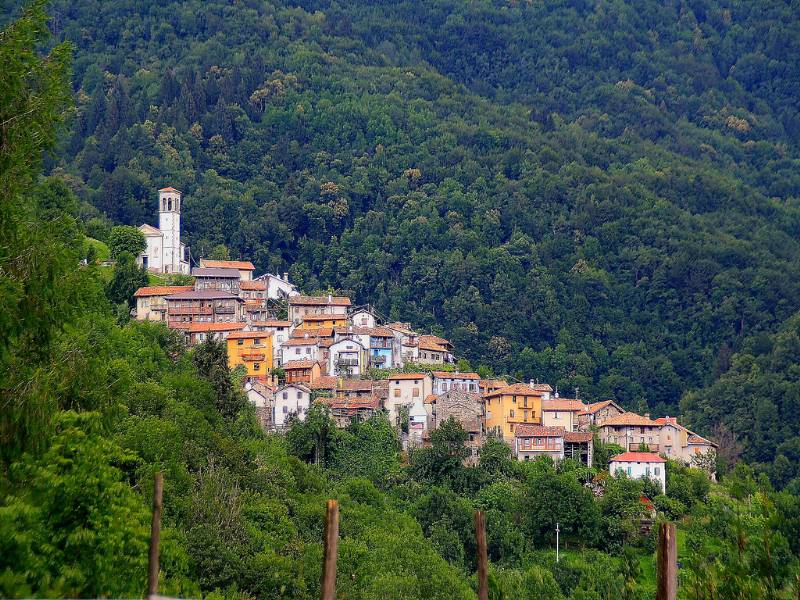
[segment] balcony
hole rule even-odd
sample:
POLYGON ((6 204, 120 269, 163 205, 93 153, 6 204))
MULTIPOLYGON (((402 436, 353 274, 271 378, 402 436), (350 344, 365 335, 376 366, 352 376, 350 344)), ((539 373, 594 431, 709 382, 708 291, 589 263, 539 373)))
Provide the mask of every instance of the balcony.
POLYGON ((160 304, 153 304, 149 307, 150 311, 165 311, 167 310, 167 306, 164 302, 160 304))
POLYGON ((385 363, 387 358, 386 356, 379 355, 377 356, 373 356, 371 357, 371 361, 372 363, 377 365, 381 365, 385 363))
POLYGON ((628 444, 628 451, 635 452, 639 451, 640 446, 643 444, 648 447, 650 452, 659 453, 659 444, 655 443, 641 442, 632 442, 628 444))
POLYGON ((247 361, 265 361, 265 353, 244 353, 240 355, 242 360, 247 361))
POLYGON ((169 308, 169 315, 212 315, 212 308, 209 306, 173 306, 169 308))
POLYGON ((235 307, 230 305, 217 304, 215 307, 215 312, 218 314, 235 314, 235 307))
POLYGON ((384 341, 381 339, 373 339, 370 344, 370 348, 375 349, 391 349, 392 345, 391 341, 384 341))
POLYGON ((340 366, 347 367, 357 367, 359 363, 358 359, 344 358, 338 358, 336 364, 340 366))

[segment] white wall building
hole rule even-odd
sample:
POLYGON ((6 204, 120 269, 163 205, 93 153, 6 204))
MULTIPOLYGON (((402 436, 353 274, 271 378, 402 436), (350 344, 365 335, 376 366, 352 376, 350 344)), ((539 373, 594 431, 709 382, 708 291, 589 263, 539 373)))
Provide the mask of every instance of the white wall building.
POLYGON ((299 295, 299 292, 294 284, 290 284, 288 273, 284 272, 282 277, 270 273, 266 273, 260 276, 256 277, 256 280, 265 281, 267 285, 267 298, 272 299, 287 298, 299 295))
POLYGON ((290 384, 276 390, 274 396, 274 406, 272 422, 275 427, 282 428, 286 426, 291 416, 296 415, 299 420, 304 421, 310 405, 310 389, 302 385, 296 384, 290 384))
POLYGON ((146 224, 142 225, 138 228, 145 236, 146 248, 137 258, 137 263, 151 271, 161 273, 176 273, 189 274, 190 270, 186 247, 180 240, 180 214, 182 199, 180 190, 170 187, 159 189, 159 225, 158 229, 146 224))
POLYGON ((364 373, 366 358, 366 351, 363 345, 354 339, 344 338, 333 343, 329 348, 328 365, 328 374, 332 375, 352 377, 359 377, 364 373))
POLYGON ((480 379, 479 375, 475 373, 447 372, 433 371, 433 394, 442 394, 452 390, 458 390, 479 393, 479 388, 478 383, 480 379))
POLYGON ((427 374, 399 373, 388 377, 388 394, 384 407, 387 411, 389 420, 393 427, 397 425, 400 407, 404 406, 410 408, 418 404, 422 411, 427 415, 423 403, 425 398, 432 393, 432 380, 427 374))
POLYGON ((629 478, 636 479, 649 478, 659 482, 662 492, 665 493, 665 486, 666 480, 665 471, 666 463, 665 459, 655 453, 641 452, 626 452, 612 457, 609 463, 609 473, 615 476, 623 474, 629 478))

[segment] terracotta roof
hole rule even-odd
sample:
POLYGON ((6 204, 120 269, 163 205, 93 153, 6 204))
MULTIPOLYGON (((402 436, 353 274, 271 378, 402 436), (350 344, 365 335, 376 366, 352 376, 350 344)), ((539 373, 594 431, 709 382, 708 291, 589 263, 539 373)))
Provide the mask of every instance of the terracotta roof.
POLYGON ((553 392, 553 388, 548 384, 543 384, 535 383, 530 385, 531 388, 537 391, 553 392))
POLYGON ((316 390, 326 390, 328 389, 333 390, 337 387, 338 378, 335 376, 320 376, 315 382, 310 384, 310 388, 316 390))
POLYGON ((192 269, 192 275, 196 277, 229 278, 227 279, 239 279, 240 275, 237 269, 210 267, 196 267, 192 269))
POLYGON ((248 261, 215 260, 202 258, 201 257, 200 262, 203 267, 235 269, 236 270, 245 270, 254 271, 255 267, 252 262, 248 261))
POLYGON ((585 415, 593 414, 612 404, 617 405, 613 400, 608 400, 589 404, 580 414, 585 415))
POLYGON ((427 376, 422 373, 397 373, 386 378, 389 380, 418 380, 423 379, 427 376))
POLYGON ((170 328, 185 330, 190 333, 199 332, 226 331, 234 331, 243 329, 245 326, 245 322, 190 322, 184 323, 178 322, 174 324, 170 324, 170 328))
POLYGON ((313 345, 317 345, 319 340, 318 340, 317 336, 310 336, 307 338, 291 338, 285 341, 280 344, 284 347, 305 346, 313 345))
POLYGON ((410 328, 410 323, 396 322, 390 322, 385 324, 385 326, 393 330, 403 334, 413 336, 418 335, 410 328))
POLYGON ((528 425, 520 424, 515 429, 515 437, 564 437, 566 431, 564 427, 556 426, 528 425))
POLYGON ((289 304, 294 305, 326 305, 349 306, 351 305, 350 298, 346 297, 332 296, 294 296, 289 299, 289 304))
POLYGON ((289 327, 293 324, 291 321, 271 320, 262 320, 264 321, 253 320, 250 324, 254 326, 275 327, 289 327))
POLYGON ((542 396, 541 392, 532 388, 530 385, 521 383, 515 383, 492 392, 485 395, 487 397, 492 397, 502 395, 529 395, 542 396))
POLYGON ((368 335, 372 337, 393 337, 394 335, 390 329, 386 327, 370 327, 349 326, 345 327, 335 327, 335 334, 346 335, 368 335))
POLYGON ((565 442, 569 442, 584 443, 591 441, 593 438, 593 434, 590 432, 567 432, 564 437, 565 442))
POLYGON ((429 404, 430 404, 436 401, 438 395, 434 394, 430 394, 424 398, 424 403, 429 404))
POLYGON ((283 364, 282 367, 285 371, 286 370, 305 368, 311 368, 319 362, 312 360, 292 360, 294 361, 289 361, 283 364))
POLYGON ((476 373, 445 372, 443 371, 435 371, 431 373, 434 377, 442 379, 446 378, 453 379, 458 379, 479 380, 480 376, 476 373))
POLYGON ((244 301, 238 296, 225 291, 223 291, 212 289, 205 289, 203 290, 191 290, 167 296, 166 300, 202 300, 225 299, 233 299, 242 302, 244 301))
POLYGON ((496 379, 481 379, 479 382, 479 386, 482 387, 500 388, 508 386, 508 382, 504 380, 496 379))
POLYGON ((193 286, 150 286, 139 288, 134 295, 136 297, 144 297, 168 295, 193 290, 193 286))
POLYGON ((441 352, 445 353, 448 352, 448 349, 442 345, 430 339, 431 336, 419 336, 418 343, 419 348, 424 350, 441 352))
POLYGON ((667 461, 656 453, 644 452, 626 452, 615 456, 610 459, 610 462, 656 462, 663 463, 667 461))
POLYGON ((452 345, 450 341, 444 338, 430 334, 424 334, 419 336, 420 340, 428 342, 442 346, 447 346, 452 345))
POLYGON ((332 337, 334 332, 333 328, 329 327, 319 327, 321 328, 305 329, 296 328, 292 331, 291 336, 293 338, 304 338, 307 334, 311 337, 332 337))
POLYGON ((692 432, 687 438, 687 443, 692 444, 707 444, 716 447, 718 446, 715 443, 692 432))
POLYGON ((551 398, 551 399, 542 401, 542 410, 555 411, 580 412, 584 407, 583 403, 577 400, 571 399, 560 399, 562 398, 555 399, 551 398))
POLYGON ((603 427, 608 425, 613 426, 643 426, 658 427, 658 423, 648 418, 632 412, 627 412, 611 417, 603 422, 598 426, 603 427))
POLYGON ((181 193, 180 191, 173 187, 167 187, 157 190, 160 192, 174 192, 181 193))
POLYGON ((267 285, 265 281, 253 280, 245 280, 240 282, 240 289, 246 291, 267 291, 267 285))
POLYGON ((227 339, 258 339, 269 338, 273 336, 273 332, 255 331, 241 331, 241 332, 230 334, 227 339))

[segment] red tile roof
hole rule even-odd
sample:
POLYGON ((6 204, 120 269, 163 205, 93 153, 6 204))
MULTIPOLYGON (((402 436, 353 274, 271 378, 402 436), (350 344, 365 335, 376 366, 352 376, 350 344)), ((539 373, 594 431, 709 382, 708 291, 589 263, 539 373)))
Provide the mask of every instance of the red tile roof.
POLYGON ((435 371, 431 373, 434 377, 442 379, 448 378, 449 379, 458 379, 479 380, 480 376, 476 373, 444 372, 446 371, 435 371))
POLYGON ((347 297, 331 296, 304 296, 300 295, 296 296, 290 297, 289 302, 290 305, 297 305, 320 306, 330 305, 343 306, 351 306, 351 299, 347 297))
POLYGON ((585 407, 582 402, 572 399, 552 399, 542 401, 542 410, 554 411, 577 412, 581 411, 585 407))
POLYGON ((380 405, 380 399, 376 396, 368 397, 346 397, 320 398, 316 401, 329 405, 332 410, 352 410, 365 409, 376 410, 380 405))
POLYGON ((599 424, 600 427, 609 426, 640 426, 659 427, 658 423, 648 418, 632 412, 627 412, 609 418, 599 424))
POLYGON ((235 331, 242 330, 245 326, 245 322, 189 322, 185 323, 179 322, 169 324, 171 328, 185 330, 190 333, 201 332, 235 331))
POLYGON ((189 291, 193 290, 193 286, 189 285, 190 286, 149 286, 140 288, 135 292, 134 297, 166 296, 167 295, 189 291))
POLYGON ((243 331, 230 334, 227 339, 258 339, 269 338, 273 336, 273 333, 269 331, 243 331))
POLYGON ((254 320, 250 322, 252 326, 275 327, 289 327, 292 325, 292 321, 270 320, 264 320, 262 321, 254 320))
POLYGON ((593 414, 612 404, 616 404, 614 401, 610 400, 603 401, 594 403, 588 405, 588 407, 579 414, 583 415, 588 415, 593 414))
POLYGON ((564 437, 565 442, 569 442, 584 443, 591 441, 593 438, 593 432, 567 432, 564 437))
POLYGON ((212 268, 226 268, 240 270, 254 271, 255 267, 252 262, 248 261, 215 260, 202 258, 200 261, 202 266, 212 268))
POLYGON ((515 437, 564 437, 566 433, 565 427, 555 426, 529 425, 518 425, 515 429, 515 437))
POLYGON ((267 291, 267 285, 265 281, 261 280, 245 280, 240 282, 240 289, 244 291, 267 291))
POLYGON ((687 437, 687 443, 692 444, 707 444, 712 446, 717 447, 717 444, 703 437, 693 433, 687 437))
POLYGON ((610 462, 654 462, 663 463, 667 461, 657 454, 648 452, 626 452, 615 456, 610 459, 610 462))
POLYGON ((174 192, 181 193, 180 191, 173 187, 167 187, 157 190, 160 192, 174 192))
POLYGON ((499 389, 485 395, 487 397, 491 397, 503 395, 518 395, 539 396, 543 395, 540 391, 533 389, 529 384, 517 383, 499 389))
POLYGON ((317 345, 319 340, 318 340, 317 336, 310 336, 307 338, 291 338, 285 341, 280 344, 284 347, 305 346, 310 346, 317 345))
POLYGON ((282 367, 285 370, 300 369, 304 369, 311 368, 319 362, 312 360, 295 360, 293 361, 289 361, 283 364, 282 367))
POLYGON ((386 378, 389 380, 419 380, 423 379, 427 376, 422 373, 397 373, 386 378))

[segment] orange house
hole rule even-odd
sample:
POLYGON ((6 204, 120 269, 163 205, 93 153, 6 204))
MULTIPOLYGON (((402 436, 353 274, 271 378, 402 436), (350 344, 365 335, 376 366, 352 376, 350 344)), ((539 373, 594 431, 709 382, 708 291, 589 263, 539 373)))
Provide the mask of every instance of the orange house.
POLYGON ((534 387, 526 384, 519 383, 506 386, 484 395, 485 417, 487 431, 494 431, 501 435, 506 442, 513 444, 515 437, 515 430, 518 425, 526 424, 531 425, 542 425, 542 400, 549 397, 549 392, 543 385, 534 387))
POLYGON ((322 366, 318 361, 312 360, 294 360, 286 362, 282 365, 285 375, 286 384, 302 383, 313 384, 317 382, 322 375, 322 366))
POLYGON ((240 365, 246 366, 248 378, 254 378, 265 382, 270 376, 270 371, 273 367, 273 352, 272 331, 241 331, 232 333, 227 336, 227 343, 228 365, 232 369, 240 365))
POLYGON ((302 321, 297 325, 297 330, 305 330, 332 329, 338 327, 343 327, 347 326, 347 316, 334 314, 322 314, 320 315, 306 315, 302 317, 302 321))

